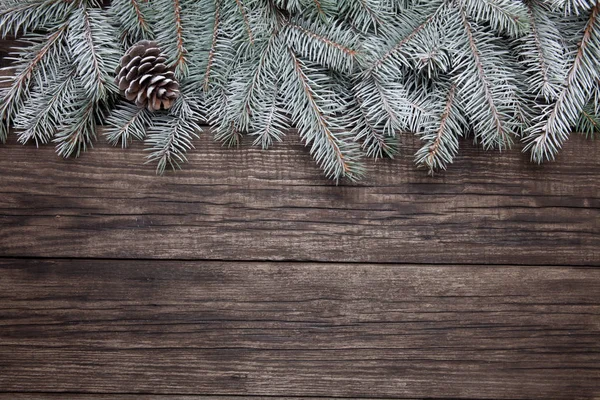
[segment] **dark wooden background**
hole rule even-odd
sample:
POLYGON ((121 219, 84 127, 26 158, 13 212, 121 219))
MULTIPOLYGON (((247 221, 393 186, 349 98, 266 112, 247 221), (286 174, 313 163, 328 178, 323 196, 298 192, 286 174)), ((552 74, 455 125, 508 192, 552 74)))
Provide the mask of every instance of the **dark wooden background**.
POLYGON ((224 149, 204 133, 184 170, 157 177, 153 166, 143 164, 146 153, 140 143, 126 150, 107 147, 103 138, 80 159, 60 160, 52 147, 18 146, 14 134, 0 149, 0 399, 168 400, 313 397, 508 399, 600 399, 600 143, 573 136, 555 163, 533 166, 518 148, 502 154, 482 152, 464 141, 462 152, 449 171, 432 178, 411 165, 417 142, 407 136, 403 155, 394 161, 369 162, 369 175, 361 184, 336 186, 324 179, 293 132, 286 141, 265 152, 254 148, 224 149))

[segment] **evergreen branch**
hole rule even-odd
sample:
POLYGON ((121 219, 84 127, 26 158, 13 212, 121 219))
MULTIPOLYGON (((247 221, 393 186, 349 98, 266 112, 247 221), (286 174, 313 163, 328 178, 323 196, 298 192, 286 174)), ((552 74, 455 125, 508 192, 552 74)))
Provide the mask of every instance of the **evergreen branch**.
POLYGON ((403 52, 404 47, 432 23, 445 6, 445 4, 441 4, 436 8, 434 12, 428 14, 424 21, 418 25, 414 25, 415 20, 420 18, 416 15, 408 14, 404 21, 412 27, 407 33, 400 35, 400 39, 393 46, 370 62, 370 65, 363 71, 365 76, 377 73, 382 68, 384 68, 383 72, 387 74, 390 69, 396 68, 395 64, 407 64, 404 57, 403 52), (389 60, 393 60, 393 65, 391 67, 385 68, 386 64, 389 60))
POLYGON ((188 50, 185 45, 184 32, 188 32, 182 20, 182 2, 186 0, 155 0, 155 5, 154 9, 158 12, 156 16, 157 20, 155 31, 157 32, 156 39, 163 46, 162 50, 169 56, 177 78, 182 79, 188 76, 188 50))
POLYGON ((238 10, 241 15, 243 20, 244 26, 248 35, 249 40, 251 44, 254 44, 254 39, 252 29, 251 29, 247 13, 245 8, 242 2, 242 0, 235 0, 238 8, 238 10))
MULTIPOLYGON (((431 172, 439 163, 440 151, 444 153, 442 146, 442 141, 445 137, 449 123, 450 115, 452 107, 454 104, 456 85, 453 84, 450 89, 443 112, 440 118, 440 124, 436 132, 433 140, 427 150, 426 159, 422 161, 428 166, 431 172)), ((456 154, 458 146, 451 145, 449 149, 453 151, 453 155, 456 154), (456 150, 453 150, 455 146, 456 150)), ((443 161, 451 162, 451 159, 443 161)), ((450 136, 454 138, 456 136, 450 136)), ((442 153, 441 157, 443 157, 442 153)))
MULTIPOLYGON (((23 55, 21 63, 16 65, 16 74, 7 78, 11 85, 0 90, 0 97, 2 101, 0 104, 0 118, 7 127, 10 123, 23 104, 24 99, 28 96, 31 84, 34 79, 38 82, 38 85, 43 85, 46 76, 57 76, 58 62, 64 50, 61 44, 69 25, 63 24, 52 33, 45 36, 31 34, 26 37, 31 39, 35 44, 31 50, 21 49, 23 55)), ((6 131, 0 133, 0 142, 6 141, 6 131)))
POLYGON ((335 14, 338 10, 338 0, 308 0, 302 3, 301 9, 306 10, 305 15, 311 17, 315 15, 321 20, 326 21, 335 14))
POLYGON ((221 10, 220 6, 221 6, 220 0, 215 0, 214 23, 213 27, 212 36, 211 46, 209 52, 207 64, 203 82, 203 88, 205 92, 208 91, 209 87, 210 76, 211 74, 217 49, 217 43, 220 24, 221 20, 220 16, 221 10))
POLYGON ((600 134, 600 115, 597 113, 595 105, 590 103, 583 109, 577 122, 576 126, 576 130, 587 138, 594 138, 600 134))
POLYGON ((181 164, 187 161, 185 154, 189 149, 193 148, 192 140, 198 137, 197 132, 202 129, 193 121, 177 116, 163 114, 154 118, 153 124, 148 131, 146 140, 147 150, 151 152, 147 158, 149 162, 157 162, 157 174, 163 174, 167 166, 173 169, 179 169, 181 164))
POLYGON ((291 106, 292 119, 297 126, 301 137, 311 148, 310 152, 324 171, 326 176, 337 181, 341 178, 356 179, 362 174, 362 167, 359 162, 360 154, 356 145, 344 132, 334 133, 334 129, 339 127, 334 118, 336 110, 331 108, 336 104, 330 94, 318 85, 327 78, 322 75, 316 75, 311 79, 305 65, 295 54, 289 46, 287 50, 288 59, 287 72, 294 79, 284 79, 282 91, 287 97, 286 103, 291 106))
POLYGON ((70 0, 3 0, 3 4, 0 7, 0 32, 2 39, 11 34, 15 36, 19 33, 23 34, 45 28, 68 19, 69 14, 77 2, 70 0))
POLYGON ((206 123, 206 117, 207 111, 203 102, 204 99, 201 93, 198 93, 196 84, 189 80, 185 80, 180 87, 180 94, 169 111, 169 114, 188 120, 199 122, 206 123))
POLYGON ((380 122, 378 125, 372 122, 370 117, 367 114, 363 102, 356 94, 354 97, 358 115, 353 122, 353 132, 355 141, 362 142, 362 148, 369 157, 379 158, 386 157, 393 158, 398 151, 397 140, 394 136, 385 134, 385 125, 380 122))
POLYGON ((291 29, 297 31, 301 33, 306 37, 314 40, 323 44, 328 47, 338 50, 348 56, 353 57, 356 55, 356 51, 353 49, 340 43, 335 42, 322 35, 310 30, 303 27, 297 24, 289 23, 288 25, 291 29))
POLYGON ((256 137, 252 145, 261 145, 262 149, 267 149, 272 145, 273 141, 281 142, 290 126, 288 118, 278 104, 279 92, 279 87, 274 85, 271 95, 267 99, 257 114, 255 114, 252 120, 252 126, 257 128, 250 134, 256 137))
POLYGON ((112 0, 110 9, 115 15, 120 23, 123 36, 129 37, 130 45, 144 39, 153 39, 154 37, 153 31, 150 25, 149 16, 150 11, 148 7, 148 4, 139 0, 112 0))
POLYGON ((223 146, 230 147, 235 147, 240 145, 243 137, 243 132, 236 125, 235 121, 224 119, 223 118, 223 122, 217 127, 215 134, 215 140, 222 142, 223 146))
POLYGON ((181 9, 180 0, 173 0, 173 5, 175 16, 174 18, 176 31, 177 51, 177 55, 175 63, 176 70, 179 70, 181 75, 185 75, 180 71, 184 70, 184 66, 186 65, 186 60, 185 58, 186 50, 184 46, 183 33, 181 17, 181 9))
POLYGON ((271 68, 277 65, 275 59, 282 50, 281 43, 277 35, 273 34, 260 53, 258 63, 252 66, 253 70, 247 81, 244 88, 241 92, 242 96, 235 114, 239 129, 243 131, 247 131, 250 125, 250 121, 253 114, 263 107, 262 100, 276 87, 277 75, 277 71, 272 71, 271 68))
POLYGON ((109 143, 114 146, 120 143, 123 148, 127 147, 133 139, 140 140, 144 140, 147 128, 152 125, 152 114, 148 111, 146 107, 138 107, 130 103, 121 103, 115 108, 109 116, 106 122, 109 127, 103 132, 109 143))
POLYGON ((341 3, 339 13, 345 17, 356 29, 365 34, 371 31, 377 33, 379 28, 389 23, 393 17, 393 10, 389 1, 381 0, 348 0, 341 3))
POLYGON ((287 22, 283 35, 286 39, 286 43, 303 56, 309 58, 310 60, 337 70, 349 72, 352 70, 354 59, 357 53, 355 49, 357 45, 356 36, 352 31, 343 28, 341 24, 336 23, 332 23, 323 28, 315 22, 306 26, 306 22, 299 20, 287 22))
POLYGON ((494 45, 494 38, 488 34, 476 29, 468 19, 465 10, 461 8, 458 11, 463 26, 468 49, 461 62, 457 66, 457 70, 463 70, 457 77, 456 81, 466 103, 464 108, 470 110, 471 120, 476 136, 481 139, 484 148, 505 148, 512 144, 511 132, 514 133, 514 124, 509 120, 515 106, 516 100, 515 94, 517 90, 512 82, 514 74, 505 64, 500 57, 504 52, 494 45))
POLYGON ((119 56, 117 45, 118 41, 106 16, 97 9, 88 8, 84 6, 76 10, 73 14, 70 22, 71 28, 68 35, 68 41, 71 52, 78 66, 77 71, 88 97, 97 101, 107 101, 111 95, 119 92, 113 82, 112 73, 118 64, 119 56))
MULTIPOLYGON (((112 0, 112 6, 105 0, 0 0, 0 35, 17 32, 34 45, 11 54, 16 63, 13 76, 1 80, 9 84, 0 90, 0 141, 5 139, 10 127, 16 127, 21 142, 45 143, 54 137, 59 155, 78 154, 93 143, 96 124, 109 123, 105 133, 110 143, 125 146, 133 139, 144 139, 159 173, 182 163, 203 118, 215 127, 215 138, 231 146, 241 143, 244 134, 252 135, 254 143, 265 148, 282 138, 292 123, 327 177, 357 179, 362 174, 361 155, 392 157, 397 151, 399 132, 413 132, 425 142, 416 155, 416 163, 427 167, 430 173, 447 167, 457 155, 459 136, 472 132, 485 148, 508 148, 514 135, 522 135, 535 161, 553 157, 574 127, 589 136, 597 134, 600 111, 600 2, 589 0, 177 0, 112 0), (179 81, 179 96, 167 111, 148 112, 128 104, 117 104, 113 73, 123 51, 118 47, 154 36, 179 81)), ((155 70, 130 70, 131 78, 161 74, 162 65, 155 70)), ((130 91, 136 91, 134 79, 130 91)))
POLYGON ((96 103, 94 99, 87 97, 87 93, 80 91, 79 96, 82 100, 78 101, 69 112, 62 126, 57 132, 53 142, 57 143, 56 150, 58 155, 65 158, 74 155, 79 158, 81 151, 86 151, 88 146, 92 147, 92 144, 96 137, 96 125, 95 121, 96 103))
POLYGON ((555 99, 561 89, 563 81, 566 77, 565 49, 562 43, 563 39, 557 26, 553 20, 549 18, 548 13, 538 1, 526 2, 530 28, 529 33, 520 39, 519 54, 523 55, 522 63, 526 69, 525 73, 530 92, 536 96, 542 96, 547 102, 555 99))
POLYGON ((185 85, 190 96, 204 98, 208 90, 207 71, 211 71, 214 61, 215 55, 220 58, 221 54, 214 54, 216 43, 215 44, 219 23, 219 11, 220 3, 214 0, 194 0, 188 3, 185 3, 183 24, 186 41, 186 49, 188 53, 188 74, 185 78, 180 79, 180 83, 185 85))
POLYGON ((273 0, 273 2, 277 7, 285 10, 289 13, 295 13, 300 12, 302 11, 302 7, 300 3, 300 0, 273 0))
POLYGON ((321 5, 321 4, 320 0, 312 0, 319 15, 325 16, 325 14, 321 5))
POLYGON ((593 8, 597 4, 597 0, 553 0, 554 6, 564 10, 567 15, 578 15, 583 12, 587 11, 593 8))
POLYGON ((458 152, 458 137, 462 135, 462 130, 466 123, 458 106, 456 99, 457 93, 457 88, 456 84, 452 83, 447 90, 445 98, 441 105, 443 110, 440 116, 427 124, 424 131, 420 136, 425 143, 415 154, 415 161, 417 165, 427 167, 431 176, 437 170, 442 169, 446 169, 447 165, 451 163, 458 152))
MULTIPOLYGON (((360 117, 356 118, 358 123, 362 123, 362 135, 357 134, 356 138, 364 141, 368 147, 372 144, 381 143, 383 147, 376 147, 368 154, 381 154, 381 152, 391 155, 394 151, 386 151, 385 144, 390 143, 391 139, 383 140, 378 139, 379 131, 384 137, 395 138, 397 131, 408 129, 408 121, 413 110, 412 105, 408 99, 408 94, 404 86, 397 82, 380 82, 375 76, 369 75, 359 81, 353 89, 357 107, 360 112, 360 117), (372 133, 370 127, 376 127, 372 133), (370 136, 376 132, 375 136, 370 136), (367 129, 365 132, 365 124, 367 129)), ((360 125, 356 128, 360 129, 360 125)))
POLYGON ((136 20, 140 30, 146 33, 150 33, 151 29, 147 21, 147 18, 141 8, 141 6, 138 0, 130 0, 130 4, 135 14, 136 20))
POLYGON ((508 34, 513 37, 517 37, 524 33, 528 30, 527 15, 523 2, 511 0, 460 0, 460 6, 470 18, 477 22, 489 22, 493 29, 499 32, 508 34))
POLYGON ((525 140, 526 144, 524 151, 530 150, 533 161, 540 163, 545 160, 553 159, 568 137, 572 128, 576 123, 584 107, 589 100, 600 76, 600 72, 597 67, 600 60, 600 4, 597 4, 591 11, 577 51, 570 68, 563 89, 552 106, 544 111, 535 125, 528 130, 525 140))
POLYGON ((59 75, 57 80, 34 92, 16 116, 14 123, 16 129, 23 130, 19 134, 19 142, 24 144, 30 140, 34 140, 36 145, 48 143, 61 125, 61 120, 67 112, 67 106, 71 95, 75 88, 75 73, 71 69, 70 71, 59 75))
MULTIPOLYGON (((471 25, 467 19, 465 13, 461 11, 461 15, 466 34, 467 34, 469 46, 477 72, 477 74, 483 89, 484 98, 487 103, 491 114, 494 126, 501 138, 499 143, 504 143, 510 138, 508 138, 502 123, 499 112, 495 104, 490 87, 490 82, 489 82, 484 69, 478 47, 475 40, 471 25)), ((486 145, 486 141, 484 138, 484 146, 486 145)))
POLYGON ((8 135, 9 129, 9 121, 1 119, 0 120, 0 142, 4 143, 5 142, 8 135))

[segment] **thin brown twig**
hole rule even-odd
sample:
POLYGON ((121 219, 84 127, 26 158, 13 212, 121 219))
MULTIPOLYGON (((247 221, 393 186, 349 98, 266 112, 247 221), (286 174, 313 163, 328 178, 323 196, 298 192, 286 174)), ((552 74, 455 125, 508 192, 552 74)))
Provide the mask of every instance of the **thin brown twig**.
POLYGON ((456 85, 453 83, 448 94, 444 110, 441 116, 440 121, 440 125, 436 133, 436 137, 433 143, 428 150, 428 163, 431 167, 435 158, 440 147, 441 140, 446 129, 446 127, 454 101, 456 89, 456 85))
POLYGON ((243 18, 244 24, 248 34, 249 38, 251 44, 254 44, 254 40, 252 31, 249 22, 248 17, 246 11, 242 2, 242 0, 236 0, 237 5, 240 12, 243 18))
POLYGON ((460 13, 463 24, 468 40, 470 49, 474 59, 479 78, 483 86, 485 99, 491 111, 494 124, 498 133, 502 136, 505 141, 509 140, 498 110, 493 98, 487 76, 485 72, 477 44, 476 44, 471 25, 467 18, 466 14, 463 8, 461 8, 460 13))
POLYGON ((308 83, 308 78, 302 69, 301 63, 294 53, 292 49, 288 47, 288 51, 292 59, 295 71, 302 86, 309 103, 315 114, 319 123, 326 135, 327 139, 332 146, 336 155, 341 162, 345 173, 348 172, 350 169, 340 148, 336 141, 325 117, 320 110, 314 98, 312 89, 308 83))
POLYGON ((214 62, 218 37, 218 33, 220 22, 220 0, 215 0, 215 19, 213 29, 212 38, 212 42, 208 57, 206 72, 205 73, 203 85, 204 91, 208 91, 211 71, 212 66, 214 62))

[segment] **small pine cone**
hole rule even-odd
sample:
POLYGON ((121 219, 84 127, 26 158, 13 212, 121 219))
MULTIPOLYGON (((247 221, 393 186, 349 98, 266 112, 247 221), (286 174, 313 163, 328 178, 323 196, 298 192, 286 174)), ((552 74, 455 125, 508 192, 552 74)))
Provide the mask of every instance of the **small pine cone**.
POLYGON ((124 94, 127 100, 132 101, 139 107, 147 107, 149 111, 160 110, 161 106, 166 110, 170 108, 175 100, 179 95, 179 85, 175 78, 173 71, 169 69, 165 63, 168 58, 161 51, 156 42, 143 40, 130 47, 120 61, 120 65, 117 67, 115 83, 124 94))

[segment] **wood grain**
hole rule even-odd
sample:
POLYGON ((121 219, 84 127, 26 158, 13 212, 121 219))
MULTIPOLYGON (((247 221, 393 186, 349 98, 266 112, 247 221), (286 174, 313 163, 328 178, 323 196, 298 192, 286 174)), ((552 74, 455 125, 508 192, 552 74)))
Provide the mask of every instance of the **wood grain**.
MULTIPOLYGON (((18 146, 13 135, 0 154, 0 400, 78 399, 83 400, 194 400, 354 398, 449 399, 600 399, 600 269, 582 266, 600 266, 600 144, 573 136, 554 163, 532 166, 518 148, 502 154, 483 152, 466 142, 451 170, 431 178, 411 164, 418 143, 414 137, 404 137, 404 154, 396 160, 368 162, 369 177, 359 184, 336 186, 325 180, 292 130, 284 142, 265 152, 254 148, 226 149, 211 141, 209 131, 196 141, 184 170, 157 178, 151 165, 142 164, 147 153, 139 142, 127 150, 109 148, 101 137, 95 149, 78 160, 56 158, 53 147, 18 146)), ((0 67, 6 65, 7 42, 0 41, 0 67)))
POLYGON ((600 397, 600 269, 571 267, 359 265, 339 264, 76 260, 16 260, 0 259, 0 392, 132 393, 193 395, 202 394, 238 395, 383 397, 408 398, 587 399, 600 397))
POLYGON ((101 139, 96 148, 79 159, 64 160, 55 156, 53 147, 19 146, 14 140, 0 148, 0 255, 15 256, 222 260, 289 260, 355 262, 578 265, 600 265, 600 141, 586 141, 576 135, 566 144, 557 162, 534 166, 517 150, 501 153, 483 152, 465 142, 463 151, 449 171, 433 178, 414 168, 411 155, 417 141, 406 137, 405 155, 396 160, 371 163, 368 178, 360 184, 336 186, 324 179, 293 132, 285 142, 266 152, 249 146, 239 150, 223 148, 204 133, 183 170, 157 178, 153 166, 143 164, 145 153, 141 143, 128 150, 110 148, 101 139))
MULTIPOLYGON (((12 393, 4 394, 0 393, 0 400, 54 400, 58 399, 63 400, 159 400, 243 400, 247 399, 256 400, 281 400, 293 398, 295 400, 316 400, 325 398, 327 397, 305 397, 253 396, 217 396, 191 395, 160 395, 138 394, 92 394, 70 393, 33 393, 12 393)), ((348 398, 335 397, 335 399, 343 400, 348 398)), ((375 397, 370 399, 377 400, 375 397)))

